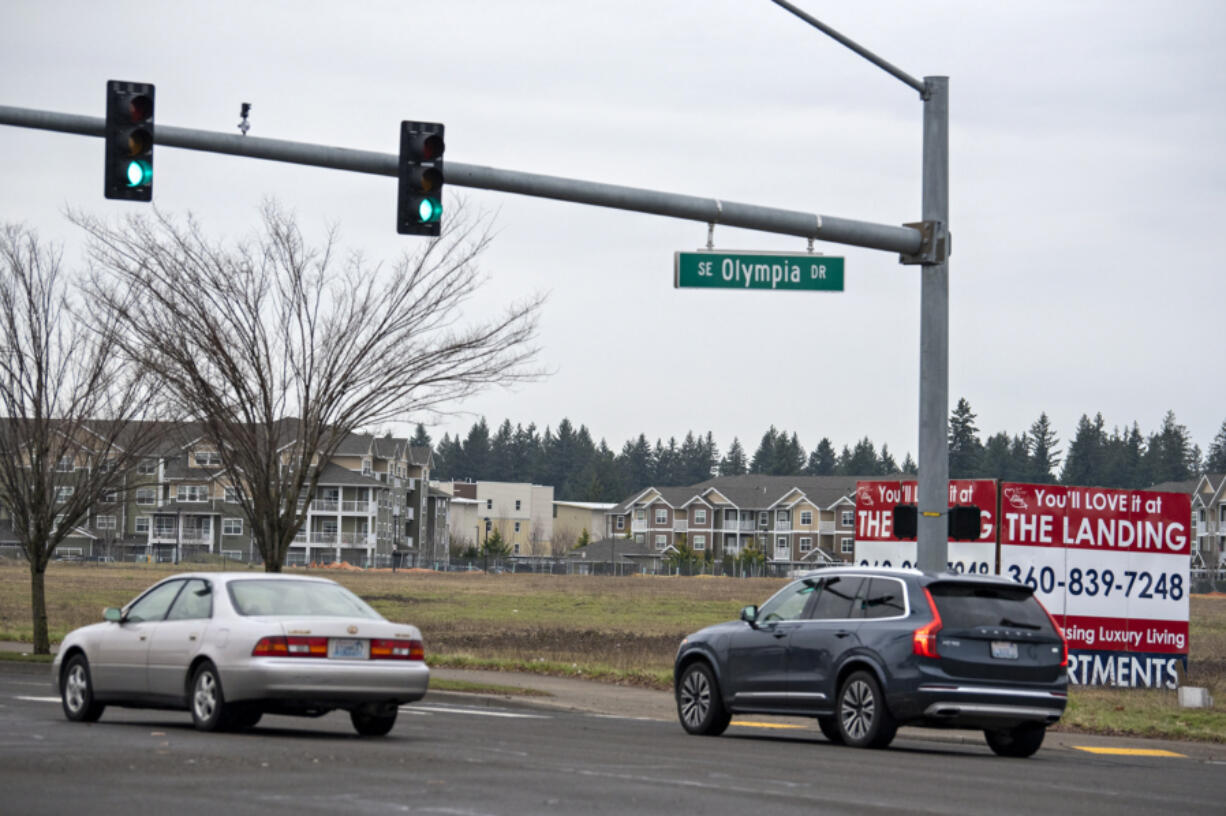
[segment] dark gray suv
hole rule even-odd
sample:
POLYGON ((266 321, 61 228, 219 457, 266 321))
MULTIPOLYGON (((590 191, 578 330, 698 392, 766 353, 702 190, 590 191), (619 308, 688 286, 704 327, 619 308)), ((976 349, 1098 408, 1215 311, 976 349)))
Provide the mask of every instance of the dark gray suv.
POLYGON ((825 568, 791 582, 759 607, 743 608, 740 620, 711 626, 685 638, 676 655, 674 681, 680 723, 691 734, 718 735, 726 729, 734 712, 816 717, 824 735, 833 742, 859 747, 886 747, 901 724, 983 729, 990 748, 1001 756, 1026 757, 1039 750, 1047 726, 1059 720, 1067 703, 1067 645, 1061 630, 1027 586, 998 577, 957 574, 928 574, 909 569, 825 568))

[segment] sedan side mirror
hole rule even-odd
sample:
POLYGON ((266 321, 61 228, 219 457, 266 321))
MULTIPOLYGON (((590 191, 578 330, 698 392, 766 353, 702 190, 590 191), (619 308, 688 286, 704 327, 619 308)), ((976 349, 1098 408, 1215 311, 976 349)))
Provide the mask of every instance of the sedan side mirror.
POLYGON ((114 607, 108 607, 103 610, 103 617, 105 621, 119 623, 123 621, 123 615, 121 609, 114 607))
POLYGON ((758 607, 755 605, 750 605, 742 608, 740 615, 740 619, 756 629, 757 627, 757 623, 758 607))

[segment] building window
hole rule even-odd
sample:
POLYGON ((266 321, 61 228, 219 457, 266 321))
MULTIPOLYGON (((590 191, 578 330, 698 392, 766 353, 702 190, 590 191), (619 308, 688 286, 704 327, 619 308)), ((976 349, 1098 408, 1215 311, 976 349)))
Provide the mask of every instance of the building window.
POLYGON ((799 551, 803 553, 808 552, 812 550, 812 539, 809 537, 801 537, 799 540, 799 551))
POLYGON ((208 501, 208 492, 207 487, 200 485, 179 485, 177 488, 177 501, 185 503, 196 503, 208 501))
POLYGON ((854 524, 854 511, 848 510, 841 511, 841 526, 846 527, 852 527, 854 524))
POLYGON ((655 537, 655 548, 658 550, 663 550, 667 547, 668 541, 667 535, 663 534, 657 534, 655 537))
POLYGON ((778 536, 776 540, 776 548, 777 552, 782 552, 786 553, 789 549, 788 538, 785 536, 778 536))
POLYGON ((228 503, 238 503, 238 492, 236 488, 232 486, 228 486, 224 488, 224 501, 228 503))
POLYGON ((696 508, 693 512, 694 520, 695 525, 705 525, 707 520, 705 508, 696 508))
POLYGON ((156 503, 156 498, 155 489, 150 487, 138 488, 135 492, 135 500, 138 505, 152 505, 156 503))
POLYGON ((216 451, 197 451, 194 458, 197 466, 206 466, 221 465, 221 460, 220 453, 216 451))
POLYGON ((643 533, 637 533, 634 538, 635 542, 640 545, 645 543, 645 537, 643 533))
POLYGON ((516 498, 515 503, 515 510, 517 511, 521 510, 521 500, 516 498))
POLYGON ((800 524, 803 526, 812 526, 812 511, 805 510, 800 512, 800 524))
POLYGON ((118 490, 112 490, 104 490, 101 494, 100 501, 104 503, 116 503, 118 500, 118 490))
POLYGON ((372 464, 370 458, 364 458, 362 461, 362 471, 363 475, 371 476, 372 472, 372 464))
POLYGON ((71 498, 74 492, 74 486, 60 486, 56 488, 55 501, 58 502, 66 502, 71 498))
POLYGON ((150 516, 137 516, 134 520, 134 531, 137 533, 147 534, 150 529, 150 516))
POLYGON ((157 459, 142 459, 137 468, 137 473, 145 475, 151 475, 156 473, 157 469, 157 459))
POLYGON ((767 528, 769 524, 769 513, 766 511, 761 511, 759 514, 759 527, 763 529, 767 528))
POLYGON ((242 535, 243 531, 243 520, 240 518, 224 518, 222 521, 222 534, 231 536, 242 535))
POLYGON ((521 528, 521 522, 517 521, 515 522, 514 523, 514 531, 515 533, 519 533, 521 528))
POLYGON ((74 470, 73 461, 73 457, 69 455, 67 456, 59 457, 55 470, 59 472, 70 472, 74 470))
POLYGON ((645 520, 646 516, 645 510, 640 508, 635 511, 635 518, 638 520, 645 520))
POLYGON ((57 514, 54 518, 53 522, 54 526, 57 530, 63 525, 65 516, 62 514, 57 514))
POLYGON ((706 535, 695 535, 693 538, 693 549, 698 551, 706 549, 706 535))
POLYGON ((114 530, 116 527, 116 520, 114 515, 98 515, 95 520, 95 528, 98 530, 114 530))
POLYGON ((854 553, 854 538, 848 537, 841 538, 841 553, 850 555, 854 553))
POLYGON ((487 499, 486 502, 486 509, 491 511, 492 507, 492 499, 487 499))
POLYGON ((667 509, 661 508, 657 508, 655 511, 655 521, 656 525, 665 525, 668 521, 668 513, 667 509))
POLYGON ((615 527, 619 531, 624 529, 625 517, 620 515, 616 516, 615 527))
POLYGON ((778 523, 787 523, 790 519, 789 511, 785 510, 778 510, 776 518, 778 523))

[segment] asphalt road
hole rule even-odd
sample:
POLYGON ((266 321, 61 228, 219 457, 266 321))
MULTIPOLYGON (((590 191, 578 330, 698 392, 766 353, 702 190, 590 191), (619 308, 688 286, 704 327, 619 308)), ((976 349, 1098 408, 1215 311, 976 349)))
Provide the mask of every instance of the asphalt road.
POLYGON ((781 722, 734 725, 723 738, 687 737, 675 722, 583 713, 455 694, 434 694, 404 709, 391 736, 379 739, 358 739, 343 712, 312 720, 267 716, 255 730, 244 734, 203 734, 192 729, 188 713, 111 709, 94 725, 69 724, 51 693, 45 665, 0 664, 0 814, 278 814, 524 814, 557 813, 678 814, 923 813, 1196 814, 1226 813, 1226 761, 1217 750, 1190 751, 1187 757, 1092 754, 1061 742, 1028 760, 997 759, 983 744, 903 734, 887 751, 858 751, 829 745, 812 726, 780 728, 781 722))

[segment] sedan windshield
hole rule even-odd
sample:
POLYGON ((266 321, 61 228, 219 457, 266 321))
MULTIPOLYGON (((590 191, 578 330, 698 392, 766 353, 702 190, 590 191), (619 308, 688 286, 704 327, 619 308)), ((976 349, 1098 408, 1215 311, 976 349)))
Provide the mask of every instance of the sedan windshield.
POLYGON ((263 615, 349 617, 383 619, 383 617, 350 591, 336 584, 305 580, 270 580, 252 579, 229 582, 227 587, 234 608, 240 615, 251 616, 263 615))

